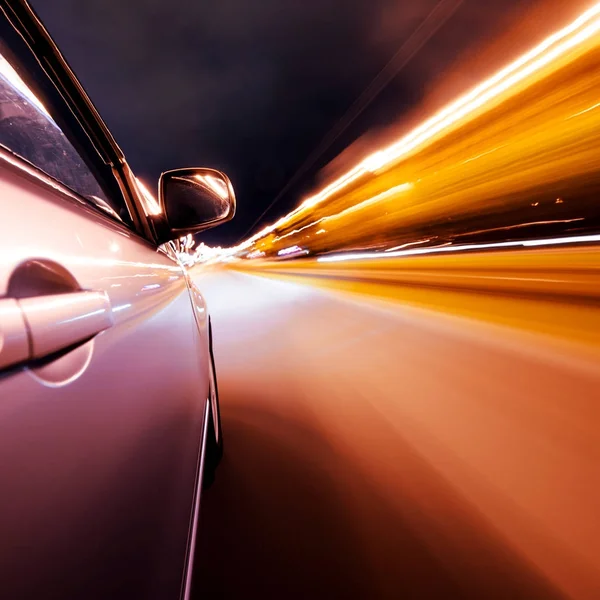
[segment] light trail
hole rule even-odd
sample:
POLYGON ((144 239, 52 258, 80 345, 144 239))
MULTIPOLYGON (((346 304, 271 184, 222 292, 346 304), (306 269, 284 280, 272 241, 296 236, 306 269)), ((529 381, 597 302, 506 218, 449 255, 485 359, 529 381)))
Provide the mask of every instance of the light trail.
POLYGON ((381 253, 372 252, 362 253, 350 253, 318 257, 317 262, 339 262, 364 259, 384 259, 397 257, 423 255, 447 252, 454 253, 468 251, 507 248, 549 246, 567 244, 579 244, 600 242, 600 235, 585 235, 583 236, 576 236, 546 239, 547 240, 528 240, 514 241, 480 244, 472 244, 413 249, 381 253))
MULTIPOLYGON (((227 254, 234 254, 251 247, 254 243, 306 213, 367 176, 380 173, 451 130, 460 123, 464 123, 487 110, 500 101, 533 84, 539 80, 536 76, 559 64, 561 59, 580 48, 600 32, 600 2, 584 13, 570 24, 546 38, 543 42, 441 110, 394 143, 372 153, 346 173, 315 194, 304 200, 297 208, 237 246, 229 249, 227 254)), ((479 154, 476 158, 484 157, 500 147, 479 154)), ((573 115, 579 115, 594 109, 597 105, 573 115)))

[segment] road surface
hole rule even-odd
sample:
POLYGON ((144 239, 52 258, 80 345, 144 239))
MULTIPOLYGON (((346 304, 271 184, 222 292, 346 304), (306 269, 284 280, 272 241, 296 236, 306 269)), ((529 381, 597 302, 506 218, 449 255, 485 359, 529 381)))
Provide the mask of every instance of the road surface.
POLYGON ((204 495, 197 575, 204 598, 359 599, 399 598, 540 599, 600 597, 600 443, 598 434, 600 365, 594 356, 559 341, 490 322, 322 287, 289 278, 228 271, 196 275, 212 314, 226 451, 215 485, 204 495))

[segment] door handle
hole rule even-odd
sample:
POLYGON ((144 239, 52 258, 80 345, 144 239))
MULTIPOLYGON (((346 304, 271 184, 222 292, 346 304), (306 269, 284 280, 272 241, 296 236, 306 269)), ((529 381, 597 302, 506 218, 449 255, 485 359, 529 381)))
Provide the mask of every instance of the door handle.
POLYGON ((0 298, 0 370, 33 359, 39 359, 87 340, 114 324, 110 301, 104 292, 79 291, 68 293, 17 299, 13 298, 0 298))
POLYGON ((30 350, 27 329, 22 312, 18 304, 18 301, 12 298, 2 298, 0 301, 0 369, 22 362, 28 359, 30 350))
POLYGON ((85 291, 77 291, 68 293, 22 298, 17 301, 21 310, 28 330, 30 346, 29 359, 39 359, 87 340, 115 324, 109 299, 105 292, 85 291))

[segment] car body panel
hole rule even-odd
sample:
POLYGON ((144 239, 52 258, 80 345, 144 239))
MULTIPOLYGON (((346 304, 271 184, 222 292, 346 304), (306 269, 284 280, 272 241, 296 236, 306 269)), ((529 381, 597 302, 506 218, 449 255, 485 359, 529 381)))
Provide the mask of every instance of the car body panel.
POLYGON ((205 447, 209 429, 211 371, 210 326, 204 299, 170 245, 157 246, 156 226, 165 229, 157 202, 145 193, 76 77, 25 0, 0 0, 2 33, 0 72, 4 93, 0 101, 0 126, 4 127, 0 155, 0 450, 0 596, 8 598, 143 598, 189 598, 205 447))
POLYGON ((10 276, 24 261, 41 260, 54 262, 70 272, 82 290, 105 291, 112 308, 114 325, 91 340, 47 364, 12 369, 0 375, 0 455, 6 458, 0 462, 0 563, 3 597, 115 597, 178 598, 183 575, 194 498, 209 378, 207 317, 202 298, 196 289, 192 305, 184 269, 159 249, 104 215, 86 207, 56 182, 51 186, 43 175, 6 154, 0 161, 0 241, 0 298, 7 294, 10 276))

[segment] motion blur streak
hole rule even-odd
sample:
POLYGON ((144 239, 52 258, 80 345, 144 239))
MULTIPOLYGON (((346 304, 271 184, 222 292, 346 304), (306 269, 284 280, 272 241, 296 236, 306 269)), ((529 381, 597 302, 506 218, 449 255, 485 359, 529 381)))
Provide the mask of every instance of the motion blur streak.
POLYGON ((600 108, 598 101, 600 8, 600 4, 390 146, 377 151, 288 214, 238 246, 218 253, 227 263, 198 270, 212 310, 228 453, 218 483, 205 504, 205 579, 226 597, 339 598, 599 599, 600 595, 600 438, 597 425, 600 414, 600 108))
MULTIPOLYGON (((573 303, 537 296, 526 298, 469 291, 390 285, 355 278, 348 282, 287 275, 256 268, 252 275, 230 269, 201 277, 212 312, 219 365, 223 426, 227 436, 227 450, 219 477, 204 504, 202 580, 219 597, 346 598, 597 599, 600 588, 600 487, 597 482, 600 441, 597 431, 600 376, 599 304, 573 303), (561 324, 569 313, 574 328, 547 332, 547 322, 561 324), (572 331, 587 332, 588 339, 579 339, 572 331), (504 315, 520 320, 505 325, 504 315)), ((456 261, 467 261, 473 273, 485 263, 486 256, 456 255, 456 261)), ((549 248, 520 253, 523 270, 537 252, 549 253, 549 248)), ((280 268, 302 270, 300 262, 278 264, 280 268)), ((373 275, 361 264, 364 276, 373 275)))
POLYGON ((371 248, 379 250, 430 240, 424 245, 437 246, 451 243, 458 246, 589 235, 600 230, 596 200, 600 185, 600 113, 597 95, 597 74, 600 68, 600 7, 599 3, 568 26, 547 38, 541 44, 430 118, 389 147, 377 150, 341 177, 301 203, 299 207, 227 253, 239 256, 257 249, 272 257, 284 246, 296 245, 316 254, 371 248))
MULTIPOLYGON (((350 260, 369 259, 387 259, 393 257, 433 254, 441 252, 456 252, 493 249, 503 248, 536 246, 600 242, 600 235, 588 235, 586 236, 578 236, 549 239, 535 240, 527 240, 508 242, 447 246, 408 250, 386 250, 386 254, 370 253, 348 253, 344 254, 327 256, 318 258, 318 262, 337 262, 350 260)), ((556 221, 551 221, 546 223, 553 223, 556 221)), ((412 244, 422 243, 420 242, 414 242, 412 244)))

